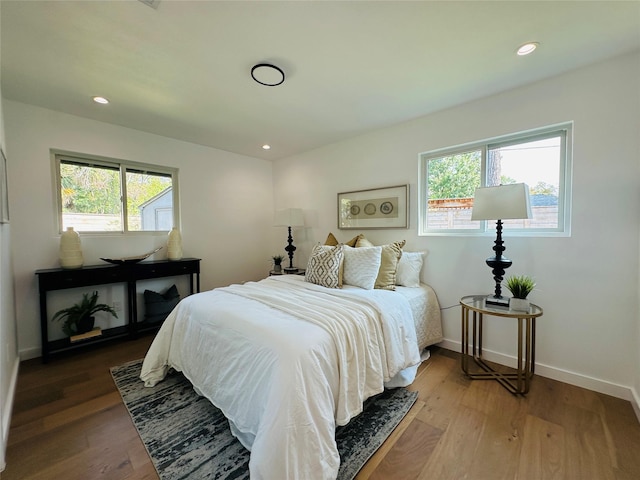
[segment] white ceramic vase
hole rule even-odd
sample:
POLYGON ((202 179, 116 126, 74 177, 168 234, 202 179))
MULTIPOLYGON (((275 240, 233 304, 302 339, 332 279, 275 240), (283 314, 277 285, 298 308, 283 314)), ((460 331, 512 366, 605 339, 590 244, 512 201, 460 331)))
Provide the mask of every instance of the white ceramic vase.
POLYGON ((59 258, 61 267, 67 269, 73 269, 82 268, 84 261, 81 246, 80 236, 72 227, 68 227, 65 232, 63 232, 60 239, 59 258))
POLYGON ((167 250, 167 256, 169 260, 180 260, 183 254, 182 249, 182 240, 180 232, 175 226, 169 233, 168 237, 167 250))

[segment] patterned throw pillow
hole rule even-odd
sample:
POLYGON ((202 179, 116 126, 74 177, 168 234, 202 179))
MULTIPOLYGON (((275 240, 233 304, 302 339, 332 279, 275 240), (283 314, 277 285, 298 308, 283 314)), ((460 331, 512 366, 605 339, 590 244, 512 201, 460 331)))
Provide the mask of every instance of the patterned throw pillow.
POLYGON ((342 245, 330 246, 316 245, 313 249, 307 265, 305 273, 305 281, 323 286, 329 288, 342 288, 342 269, 344 254, 342 245))
POLYGON ((355 248, 344 246, 344 269, 343 280, 344 284, 356 286, 365 289, 373 289, 380 267, 382 246, 355 248))

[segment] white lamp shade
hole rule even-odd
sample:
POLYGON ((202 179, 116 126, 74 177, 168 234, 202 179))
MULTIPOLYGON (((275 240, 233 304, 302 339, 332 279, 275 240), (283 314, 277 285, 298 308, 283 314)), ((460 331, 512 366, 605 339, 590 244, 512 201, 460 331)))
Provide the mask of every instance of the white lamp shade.
POLYGON ((275 222, 274 226, 285 226, 287 227, 304 226, 304 219, 303 210, 298 208, 290 208, 277 211, 275 217, 275 222))
POLYGON ((528 186, 524 183, 520 183, 490 187, 479 187, 475 191, 471 220, 495 220, 532 218, 532 216, 528 186))

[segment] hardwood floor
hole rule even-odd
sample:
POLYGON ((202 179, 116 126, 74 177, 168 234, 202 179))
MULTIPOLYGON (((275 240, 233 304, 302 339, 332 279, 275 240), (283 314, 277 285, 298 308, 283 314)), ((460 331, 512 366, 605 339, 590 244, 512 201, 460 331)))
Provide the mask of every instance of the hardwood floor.
MULTIPOLYGON (((629 402, 537 376, 533 380, 530 393, 524 398, 514 397, 494 381, 470 381, 460 373, 459 354, 433 347, 432 358, 421 366, 417 379, 410 388, 420 392, 418 401, 390 437, 359 473, 356 479, 468 479, 473 480, 526 479, 600 480, 605 479, 637 480, 640 476, 640 425, 629 402)), ((144 337, 138 340, 107 346, 53 361, 45 366, 35 359, 21 365, 7 451, 7 468, 1 475, 2 480, 29 480, 158 479, 157 475, 112 381, 109 368, 144 356, 152 337, 144 337)))

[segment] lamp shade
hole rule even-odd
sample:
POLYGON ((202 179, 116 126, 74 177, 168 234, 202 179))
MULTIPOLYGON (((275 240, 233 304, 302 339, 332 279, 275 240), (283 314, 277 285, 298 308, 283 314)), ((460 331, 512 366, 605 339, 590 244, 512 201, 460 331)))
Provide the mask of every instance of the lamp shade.
POLYGON ((276 213, 274 226, 288 226, 286 227, 304 226, 304 221, 303 210, 298 208, 287 208, 289 209, 278 210, 276 213))
POLYGON ((475 191, 471 220, 495 220, 532 218, 528 186, 524 183, 513 184, 478 188, 475 191))

